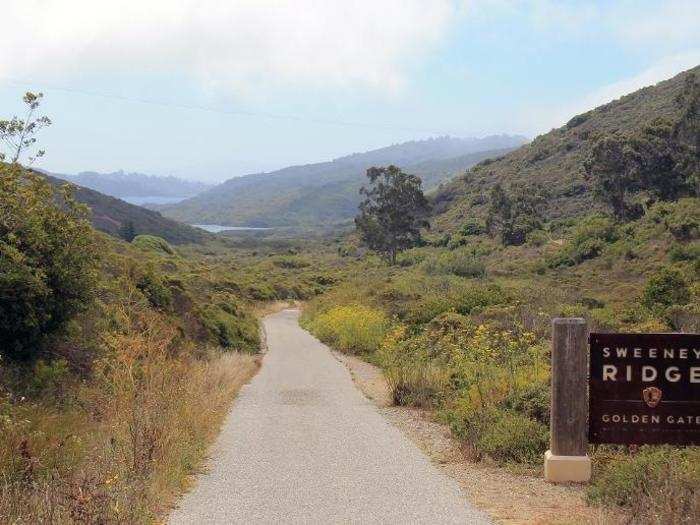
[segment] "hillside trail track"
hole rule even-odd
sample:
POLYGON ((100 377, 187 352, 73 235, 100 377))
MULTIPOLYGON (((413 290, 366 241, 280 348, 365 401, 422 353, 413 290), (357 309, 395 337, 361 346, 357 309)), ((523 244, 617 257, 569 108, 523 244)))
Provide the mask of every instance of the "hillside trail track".
POLYGON ((356 387, 346 367, 333 356, 328 348, 298 326, 299 310, 288 309, 264 318, 268 349, 260 372, 240 393, 211 452, 208 472, 199 477, 193 490, 184 497, 170 519, 170 524, 213 523, 446 523, 477 524, 491 523, 487 517, 468 503, 455 481, 444 474, 399 430, 388 422, 377 409, 356 387))

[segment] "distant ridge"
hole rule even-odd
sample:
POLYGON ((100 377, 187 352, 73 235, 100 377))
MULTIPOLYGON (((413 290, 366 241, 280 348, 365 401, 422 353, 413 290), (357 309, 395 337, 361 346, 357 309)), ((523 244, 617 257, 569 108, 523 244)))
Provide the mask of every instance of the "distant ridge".
POLYGON ((121 170, 115 172, 105 173, 87 171, 72 175, 68 175, 48 173, 59 178, 72 182, 80 186, 98 191, 104 194, 119 198, 132 197, 178 197, 182 198, 191 197, 211 187, 212 186, 201 182, 186 180, 171 176, 155 176, 138 173, 128 173, 121 170))
POLYGON ((528 141, 524 136, 496 135, 483 138, 464 138, 445 137, 402 143, 363 153, 356 153, 327 162, 288 167, 277 171, 234 178, 180 203, 158 207, 166 215, 184 222, 256 227, 306 227, 325 226, 349 221, 355 214, 360 200, 359 189, 365 181, 365 170, 371 166, 394 164, 423 177, 425 188, 430 189, 486 158, 502 155, 528 141))
POLYGON ((125 224, 129 223, 133 225, 136 234, 147 234, 159 236, 171 243, 180 244, 201 242, 207 238, 208 234, 197 228, 163 217, 160 213, 130 204, 114 197, 109 196, 88 188, 81 187, 64 180, 48 175, 44 175, 51 184, 57 188, 69 183, 74 186, 74 195, 77 201, 86 205, 91 209, 90 220, 95 228, 118 238, 120 231, 125 224))

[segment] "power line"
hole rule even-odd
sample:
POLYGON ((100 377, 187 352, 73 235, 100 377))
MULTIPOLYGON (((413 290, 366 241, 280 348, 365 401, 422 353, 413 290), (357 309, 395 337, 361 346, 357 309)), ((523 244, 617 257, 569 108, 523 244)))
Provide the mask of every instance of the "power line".
POLYGON ((0 77, 0 79, 10 84, 39 88, 45 91, 57 91, 120 101, 195 111, 201 111, 226 115, 265 118, 269 119, 294 121, 336 126, 386 130, 428 134, 440 136, 451 134, 449 133, 422 129, 357 122, 353 122, 330 119, 311 118, 295 115, 245 110, 241 109, 231 110, 199 105, 166 102, 161 100, 137 98, 65 87, 48 85, 41 85, 32 82, 5 77, 0 77))

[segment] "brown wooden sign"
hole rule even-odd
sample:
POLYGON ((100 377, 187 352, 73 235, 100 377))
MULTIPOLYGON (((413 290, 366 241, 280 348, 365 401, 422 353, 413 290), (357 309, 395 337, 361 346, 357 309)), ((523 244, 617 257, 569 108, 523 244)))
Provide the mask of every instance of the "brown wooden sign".
POLYGON ((607 334, 591 333, 590 338, 590 356, 589 439, 590 443, 700 445, 700 334, 607 334))

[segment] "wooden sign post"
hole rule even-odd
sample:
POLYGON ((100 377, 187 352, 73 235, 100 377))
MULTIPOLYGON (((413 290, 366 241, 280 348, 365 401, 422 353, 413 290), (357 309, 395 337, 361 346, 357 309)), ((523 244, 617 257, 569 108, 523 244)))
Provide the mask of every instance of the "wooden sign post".
POLYGON ((552 345, 550 443, 550 449, 545 454, 544 470, 546 480, 553 482, 588 482, 591 476, 591 461, 587 455, 588 379, 588 362, 587 329, 586 321, 581 318, 558 318, 553 320, 552 345))

